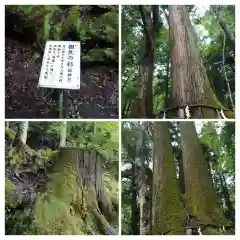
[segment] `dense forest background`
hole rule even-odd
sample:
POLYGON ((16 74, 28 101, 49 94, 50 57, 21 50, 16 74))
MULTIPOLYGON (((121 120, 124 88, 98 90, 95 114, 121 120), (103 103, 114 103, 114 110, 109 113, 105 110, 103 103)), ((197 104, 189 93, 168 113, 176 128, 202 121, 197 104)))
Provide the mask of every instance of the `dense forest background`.
POLYGON ((235 230, 235 122, 203 122, 197 121, 193 122, 126 122, 122 123, 122 203, 122 234, 161 235, 185 235, 233 234, 235 230))
POLYGON ((7 235, 74 235, 118 234, 118 204, 119 200, 118 193, 118 124, 111 122, 7 122, 5 133, 5 222, 5 230, 7 235))
POLYGON ((41 5, 7 5, 5 8, 5 57, 6 67, 5 71, 6 101, 6 116, 9 118, 58 118, 58 94, 56 90, 50 89, 37 88, 45 44, 47 40, 70 41, 81 41, 81 91, 64 91, 64 118, 117 118, 118 114, 118 12, 118 6, 110 5, 41 5))
POLYGON ((235 6, 231 5, 203 6, 164 5, 156 6, 144 5, 140 6, 136 5, 132 6, 128 5, 122 7, 122 116, 126 118, 196 118, 233 118, 235 99, 235 6))

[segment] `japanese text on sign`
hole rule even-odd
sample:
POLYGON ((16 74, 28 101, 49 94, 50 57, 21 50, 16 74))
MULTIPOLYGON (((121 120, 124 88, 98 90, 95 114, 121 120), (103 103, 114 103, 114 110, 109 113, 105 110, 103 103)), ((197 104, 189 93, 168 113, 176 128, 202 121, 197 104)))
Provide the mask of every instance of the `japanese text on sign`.
POLYGON ((80 42, 68 41, 48 41, 46 44, 43 60, 41 72, 39 82, 40 87, 52 88, 69 89, 80 89, 80 58, 81 60, 80 51, 80 42))

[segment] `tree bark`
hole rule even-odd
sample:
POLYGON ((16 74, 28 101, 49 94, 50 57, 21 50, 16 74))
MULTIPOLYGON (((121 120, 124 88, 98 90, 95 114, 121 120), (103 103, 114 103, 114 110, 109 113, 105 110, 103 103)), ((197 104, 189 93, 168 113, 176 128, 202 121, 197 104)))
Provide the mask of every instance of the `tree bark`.
POLYGON ((144 125, 141 125, 138 133, 138 137, 136 145, 136 152, 140 159, 140 170, 138 180, 139 197, 139 201, 140 219, 140 235, 145 235, 146 231, 146 224, 145 213, 144 208, 147 189, 146 182, 146 177, 144 163, 145 159, 143 157, 141 153, 141 149, 145 146, 143 146, 144 132, 144 125))
POLYGON ((113 209, 112 204, 106 190, 103 182, 102 157, 95 151, 91 151, 74 148, 60 148, 59 157, 56 165, 53 171, 55 174, 51 182, 54 196, 60 198, 64 198, 65 203, 68 200, 71 207, 72 216, 76 214, 85 222, 88 216, 94 220, 98 227, 99 232, 110 235, 117 234, 115 229, 110 226, 109 222, 113 217, 117 217, 113 209))
POLYGON ((67 129, 67 121, 63 121, 61 126, 60 135, 60 140, 59 147, 61 148, 66 146, 67 129))
MULTIPOLYGON (((170 31, 169 29, 171 46, 172 72, 172 89, 171 100, 169 108, 168 117, 182 117, 177 111, 189 105, 191 118, 219 118, 216 109, 223 109, 224 107, 218 100, 212 89, 207 75, 206 70, 197 47, 196 34, 192 25, 191 24, 186 7, 182 5, 169 5, 169 17, 170 31)), ((234 118, 234 114, 229 110, 226 109, 223 113, 229 118, 234 118)))
POLYGON ((173 154, 167 122, 155 122, 154 138, 153 179, 152 211, 152 234, 157 235, 164 234, 177 235, 181 235, 185 233, 183 225, 184 219, 183 205, 180 199, 180 195, 179 186, 178 182, 176 178, 176 171, 175 166, 173 160, 173 154))
POLYGON ((19 140, 24 144, 26 144, 27 138, 27 134, 29 125, 28 121, 23 121, 25 122, 20 122, 18 125, 18 130, 16 136, 16 140, 19 141, 19 140))
POLYGON ((185 192, 184 176, 183 162, 181 157, 179 160, 179 184, 181 193, 184 194, 185 192))
POLYGON ((144 58, 140 59, 139 74, 137 80, 137 96, 134 104, 133 105, 132 113, 133 117, 140 118, 144 118, 148 117, 149 118, 153 117, 153 92, 152 85, 154 66, 154 57, 156 41, 156 34, 161 26, 159 20, 160 19, 159 12, 159 6, 152 6, 153 19, 150 14, 145 10, 143 6, 139 6, 139 9, 143 23, 143 32, 144 36, 143 41, 144 42, 143 57, 144 58))
POLYGON ((131 185, 132 191, 132 200, 131 207, 132 209, 131 214, 131 225, 132 235, 138 235, 139 233, 138 229, 137 224, 139 221, 137 218, 138 214, 137 203, 137 191, 136 174, 136 166, 135 159, 132 159, 132 187, 131 185))
MULTIPOLYGON (((219 200, 215 191, 211 176, 208 169, 208 165, 204 158, 204 154, 199 140, 196 131, 195 127, 194 122, 181 122, 179 123, 181 138, 182 154, 184 171, 185 191, 185 195, 186 211, 188 216, 191 220, 191 224, 195 226, 196 222, 202 226, 217 226, 217 228, 221 226, 229 226, 229 223, 223 214, 219 202, 219 200)), ((220 234, 216 228, 206 227, 202 233, 205 234, 220 234)))

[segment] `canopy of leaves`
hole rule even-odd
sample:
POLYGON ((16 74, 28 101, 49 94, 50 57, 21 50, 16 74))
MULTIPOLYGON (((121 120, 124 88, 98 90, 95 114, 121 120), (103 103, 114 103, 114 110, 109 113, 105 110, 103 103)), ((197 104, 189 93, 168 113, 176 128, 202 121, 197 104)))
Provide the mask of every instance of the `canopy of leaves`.
MULTIPOLYGON (((197 46, 206 68, 209 79, 213 89, 221 103, 227 106, 231 109, 232 108, 230 100, 229 92, 226 81, 229 81, 234 101, 235 95, 235 52, 231 44, 227 38, 224 38, 224 32, 221 27, 217 18, 209 6, 200 6, 188 6, 189 15, 197 34, 197 46)), ((122 7, 122 115, 127 118, 131 117, 131 110, 132 104, 135 99, 137 92, 137 79, 139 64, 139 60, 141 57, 141 52, 145 49, 143 33, 143 23, 140 15, 138 6, 129 6, 127 5, 122 7)), ((166 99, 170 99, 171 87, 171 47, 169 41, 168 10, 167 6, 160 5, 160 15, 163 25, 157 36, 154 65, 155 66, 153 80, 153 110, 155 116, 159 116, 159 112, 165 111, 166 105, 166 99), (168 94, 166 97, 166 80, 168 80, 168 94)), ((231 5, 217 5, 221 17, 227 25, 231 33, 235 34, 235 7, 231 5)), ((147 11, 148 6, 144 6, 147 11)))

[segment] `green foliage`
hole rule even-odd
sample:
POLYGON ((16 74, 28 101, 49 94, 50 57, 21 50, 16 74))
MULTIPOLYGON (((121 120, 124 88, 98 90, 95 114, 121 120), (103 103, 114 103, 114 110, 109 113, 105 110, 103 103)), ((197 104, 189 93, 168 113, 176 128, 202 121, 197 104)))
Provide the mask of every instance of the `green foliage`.
POLYGON ((233 122, 218 123, 216 122, 208 122, 203 125, 201 139, 201 141, 205 144, 210 148, 211 148, 215 155, 217 155, 218 162, 216 168, 217 166, 218 171, 223 172, 230 171, 234 171, 235 165, 235 127, 233 122))
MULTIPOLYGON (((34 43, 36 47, 36 51, 41 52, 44 48, 45 42, 49 40, 62 40, 67 33, 74 30, 78 39, 84 47, 88 41, 96 41, 103 40, 106 44, 111 43, 113 48, 106 47, 100 48, 96 45, 91 49, 83 50, 83 59, 90 60, 102 60, 108 58, 117 61, 118 59, 118 6, 97 6, 109 10, 105 13, 96 15, 87 12, 89 6, 71 5, 68 9, 62 10, 61 6, 55 5, 7 5, 6 10, 8 13, 15 14, 20 17, 20 23, 15 23, 15 32, 24 33, 27 29, 31 29, 31 31, 36 32, 37 37, 37 41, 34 43)), ((33 56, 36 57, 37 53, 33 56)))
POLYGON ((118 142, 119 138, 118 133, 118 123, 108 122, 69 122, 70 133, 68 139, 69 143, 74 142, 79 147, 85 149, 90 149, 95 150, 102 154, 108 163, 110 159, 113 161, 118 161, 118 142))
POLYGON ((9 206, 14 206, 14 203, 11 199, 11 195, 10 195, 12 190, 15 190, 16 187, 15 186, 9 179, 5 177, 5 196, 6 204, 7 202, 9 206))

